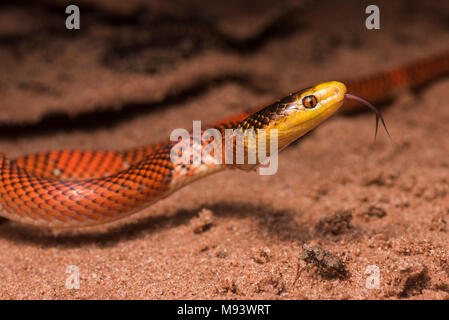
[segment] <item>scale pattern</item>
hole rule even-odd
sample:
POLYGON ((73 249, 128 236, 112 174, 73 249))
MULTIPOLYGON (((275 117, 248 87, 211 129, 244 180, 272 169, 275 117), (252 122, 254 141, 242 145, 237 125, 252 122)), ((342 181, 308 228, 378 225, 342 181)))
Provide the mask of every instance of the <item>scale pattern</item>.
MULTIPOLYGON (((105 177, 76 180, 64 180, 50 179, 30 173, 26 169, 19 167, 15 161, 7 159, 4 155, 0 155, 0 181, 1 209, 4 216, 21 222, 52 227, 60 226, 65 227, 98 224, 121 217, 125 214, 134 212, 166 195, 170 187, 173 169, 173 164, 170 160, 170 154, 171 144, 155 149, 142 160, 126 169, 105 177)), ((87 157, 98 158, 105 156, 103 152, 62 151, 62 156, 69 155, 75 155, 79 158, 87 157)), ((28 166, 31 166, 33 157, 27 157, 28 166)), ((35 172, 39 172, 39 166, 35 166, 35 172)))

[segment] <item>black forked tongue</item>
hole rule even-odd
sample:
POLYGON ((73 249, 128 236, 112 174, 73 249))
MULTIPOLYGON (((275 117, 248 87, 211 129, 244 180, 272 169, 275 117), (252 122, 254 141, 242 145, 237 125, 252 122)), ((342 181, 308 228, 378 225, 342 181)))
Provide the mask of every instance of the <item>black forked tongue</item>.
POLYGON ((378 130, 379 120, 380 120, 386 132, 390 138, 391 140, 391 137, 386 126, 384 119, 379 109, 375 107, 375 106, 365 99, 356 95, 355 95, 347 93, 345 95, 345 99, 354 100, 366 106, 372 110, 376 115, 376 121, 375 138, 374 136, 375 140, 377 135, 378 130))

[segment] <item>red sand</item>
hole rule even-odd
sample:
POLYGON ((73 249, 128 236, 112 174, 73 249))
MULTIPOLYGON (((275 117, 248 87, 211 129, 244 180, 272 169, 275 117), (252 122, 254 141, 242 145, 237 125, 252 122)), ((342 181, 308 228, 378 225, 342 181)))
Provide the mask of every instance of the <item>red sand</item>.
MULTIPOLYGON (((449 299, 449 245, 447 240, 449 215, 449 81, 446 77, 417 92, 402 92, 383 112, 393 140, 391 142, 382 131, 377 141, 373 142, 374 116, 368 113, 349 117, 334 117, 280 155, 278 173, 270 177, 234 170, 211 176, 189 186, 142 212, 110 226, 68 233, 37 230, 4 220, 0 225, 0 296, 4 299, 109 298, 166 299, 178 298, 325 299, 449 299), (348 272, 348 277, 324 277, 317 266, 311 266, 301 259, 304 243, 327 250, 341 260, 348 272), (80 289, 66 289, 67 269, 71 264, 80 268, 80 289), (380 274, 379 289, 368 289, 366 269, 370 265, 378 266, 380 274), (292 285, 299 260, 301 273, 296 285, 292 285), (345 211, 346 219, 334 214, 345 211)), ((0 115, 0 151, 11 157, 43 150, 67 148, 121 149, 155 142, 167 138, 172 129, 180 127, 190 128, 193 120, 214 121, 246 108, 254 107, 319 80, 357 77, 449 49, 448 22, 440 12, 449 12, 440 1, 380 3, 382 17, 381 31, 364 30, 364 6, 343 2, 344 6, 320 1, 309 4, 281 2, 274 7, 265 2, 239 9, 238 1, 221 6, 194 1, 180 5, 153 5, 141 21, 149 21, 161 12, 182 17, 191 12, 199 12, 210 19, 220 34, 201 38, 192 30, 182 27, 169 32, 191 32, 191 47, 200 39, 204 48, 180 58, 177 45, 157 49, 147 48, 125 58, 111 58, 107 64, 104 57, 113 44, 149 39, 161 30, 117 22, 127 16, 138 22, 134 12, 139 0, 119 7, 100 0, 90 2, 91 16, 85 15, 79 35, 67 37, 64 30, 53 32, 60 22, 51 9, 41 9, 32 17, 28 8, 8 6, 2 7, 0 22, 0 93, 2 104, 0 115), (99 109, 118 111, 92 117, 88 126, 83 117, 99 109), (54 111, 75 117, 72 121, 62 118, 47 117, 54 111), (226 37, 243 41, 244 45, 225 45, 226 37), (260 41, 256 36, 266 28, 271 31, 260 41), (57 121, 67 123, 61 130, 57 121), (161 57, 171 57, 167 64, 161 57)))

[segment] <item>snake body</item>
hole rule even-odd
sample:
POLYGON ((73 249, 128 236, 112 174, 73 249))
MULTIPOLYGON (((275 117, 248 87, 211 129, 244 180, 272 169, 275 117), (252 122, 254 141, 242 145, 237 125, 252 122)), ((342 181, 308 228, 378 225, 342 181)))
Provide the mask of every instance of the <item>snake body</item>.
MULTIPOLYGON (((61 228, 80 227, 104 223, 125 217, 148 206, 190 183, 207 175, 229 168, 247 169, 246 164, 237 164, 229 165, 214 161, 185 164, 174 163, 170 157, 171 150, 177 143, 173 141, 163 141, 154 145, 119 151, 67 150, 43 152, 10 159, 0 153, 0 215, 11 220, 40 227, 61 228)), ((257 129, 278 130, 279 149, 282 149, 324 121, 338 110, 345 99, 346 86, 339 82, 333 81, 320 84, 292 94, 255 112, 243 113, 212 126, 223 134, 226 129, 257 129)), ((399 89, 419 86, 438 76, 449 73, 449 54, 444 54, 439 56, 390 71, 353 81, 348 81, 347 86, 350 91, 376 102, 388 99, 399 89)), ((203 141, 197 141, 191 136, 190 148, 204 148, 203 141)), ((359 107, 360 102, 349 101, 345 106, 349 111, 359 107)), ((223 142, 216 140, 205 144, 215 144, 226 152, 223 142)))
MULTIPOLYGON (((179 146, 177 141, 165 141, 153 146, 135 149, 122 152, 104 151, 58 151, 46 152, 11 160, 0 154, 0 211, 2 216, 23 223, 46 227, 78 227, 98 224, 122 218, 147 206, 167 196, 181 187, 204 176, 231 167, 242 167, 246 164, 236 165, 221 164, 218 160, 183 163, 174 163, 170 156, 172 148, 179 146)), ((336 82, 328 82, 290 95, 239 121, 229 121, 213 127, 225 136, 225 129, 239 129, 243 130, 254 129, 279 130, 279 149, 283 148, 310 130, 331 115, 342 105, 346 89, 343 83, 336 82), (314 96, 312 102, 303 98, 314 96)), ((191 135, 188 142, 184 142, 192 150, 205 147, 191 135)), ((208 143, 224 148, 225 144, 219 139, 208 143)))
MULTIPOLYGON (((448 51, 392 69, 355 79, 342 80, 347 85, 348 91, 363 97, 373 103, 380 103, 392 98, 400 91, 406 89, 415 89, 423 86, 439 77, 449 74, 449 51, 448 51)), ((358 102, 350 101, 344 105, 344 111, 349 112, 358 110, 360 106, 358 102)))

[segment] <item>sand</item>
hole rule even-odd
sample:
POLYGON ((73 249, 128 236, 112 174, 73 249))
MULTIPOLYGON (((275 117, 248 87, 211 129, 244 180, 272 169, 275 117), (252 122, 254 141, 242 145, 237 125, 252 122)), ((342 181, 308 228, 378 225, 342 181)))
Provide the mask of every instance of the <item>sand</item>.
MULTIPOLYGON (((449 80, 446 76, 415 92, 398 92, 396 100, 382 107, 392 140, 383 131, 374 142, 374 116, 369 113, 334 117, 280 154, 278 172, 268 177, 233 169, 198 181, 143 211, 115 224, 70 232, 39 230, 1 219, 0 223, 0 298, 5 299, 417 299, 449 299, 449 156, 449 80), (306 255, 311 246, 326 250, 331 259, 306 255), (336 269, 336 265, 344 266, 344 275, 336 269), (74 273, 79 270, 79 289, 74 273), (298 281, 293 284, 300 264, 298 281)), ((381 9, 381 30, 368 32, 364 27, 364 2, 305 1, 251 2, 242 7, 236 0, 220 5, 191 1, 174 3, 131 1, 121 5, 99 0, 79 1, 83 20, 79 31, 64 30, 64 1, 28 2, 0 7, 0 92, 0 151, 12 157, 44 150, 67 148, 122 149, 165 140, 173 128, 191 128, 193 119, 208 123, 267 102, 317 81, 362 76, 449 49, 448 6, 439 1, 377 1, 381 9)))

